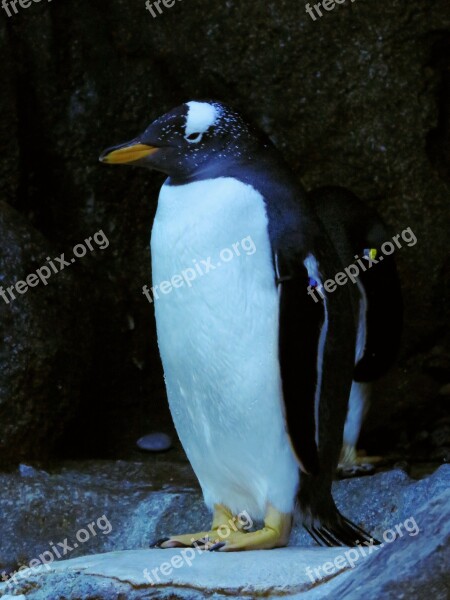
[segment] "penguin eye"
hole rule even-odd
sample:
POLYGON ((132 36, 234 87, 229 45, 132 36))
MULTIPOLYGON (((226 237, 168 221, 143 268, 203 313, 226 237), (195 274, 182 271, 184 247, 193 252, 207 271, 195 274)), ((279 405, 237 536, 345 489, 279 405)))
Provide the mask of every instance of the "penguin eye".
POLYGON ((186 140, 190 143, 196 143, 200 142, 203 136, 204 135, 200 132, 195 132, 197 133, 193 133, 185 137, 186 140))

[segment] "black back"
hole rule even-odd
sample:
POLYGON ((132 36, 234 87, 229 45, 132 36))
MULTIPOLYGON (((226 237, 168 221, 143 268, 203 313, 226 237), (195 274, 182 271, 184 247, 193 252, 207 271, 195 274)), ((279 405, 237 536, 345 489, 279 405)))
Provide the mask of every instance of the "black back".
MULTIPOLYGON (((353 193, 341 188, 326 187, 310 192, 309 197, 320 219, 341 256, 341 261, 347 266, 355 262, 355 255, 362 257, 365 249, 371 248, 377 250, 376 264, 372 264, 366 271, 360 270, 359 280, 364 290, 367 301, 366 328, 366 343, 364 355, 355 367, 354 380, 360 382, 370 382, 385 374, 395 361, 399 351, 403 324, 403 306, 401 290, 394 254, 381 256, 381 248, 383 243, 392 239, 392 234, 377 212, 359 200, 353 193)), ((349 287, 354 287, 353 292, 358 293, 357 287, 349 283, 349 287)))

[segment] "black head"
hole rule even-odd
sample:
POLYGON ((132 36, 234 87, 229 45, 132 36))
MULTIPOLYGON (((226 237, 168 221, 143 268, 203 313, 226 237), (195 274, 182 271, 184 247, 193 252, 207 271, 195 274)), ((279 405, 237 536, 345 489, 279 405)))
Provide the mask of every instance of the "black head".
POLYGON ((224 104, 214 101, 191 101, 176 108, 154 121, 143 133, 133 140, 108 149, 101 155, 100 161, 109 164, 133 164, 161 171, 176 179, 189 179, 205 171, 209 171, 219 164, 223 165, 228 162, 245 160, 256 140, 249 127, 238 113, 224 104))

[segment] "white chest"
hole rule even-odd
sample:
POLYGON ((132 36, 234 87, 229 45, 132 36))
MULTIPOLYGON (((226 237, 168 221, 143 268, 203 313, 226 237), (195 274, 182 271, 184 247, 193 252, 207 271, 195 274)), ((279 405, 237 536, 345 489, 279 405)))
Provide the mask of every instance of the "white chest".
MULTIPOLYGON (((172 410, 176 413, 184 397, 188 398, 187 409, 192 415, 202 413, 212 419, 230 402, 239 403, 239 397, 229 398, 228 390, 246 377, 259 388, 266 375, 259 370, 268 360, 276 360, 278 327, 278 295, 276 289, 264 202, 260 194, 251 187, 229 177, 210 181, 197 182, 181 187, 162 187, 152 234, 152 263, 156 318, 159 347, 164 368, 169 399, 172 410), (254 368, 249 379, 248 368, 254 362, 254 368)), ((243 414, 252 408, 253 399, 247 396, 238 410, 243 414)))
POLYGON ((207 504, 223 503, 233 509, 245 506, 262 517, 267 500, 287 513, 291 508, 298 479, 297 468, 285 433, 278 356, 278 298, 264 200, 256 190, 234 179, 224 178, 193 183, 182 187, 163 186, 161 193, 151 239, 153 282, 158 297, 155 301, 158 342, 164 370, 169 404, 180 439, 202 486, 207 504))
POLYGON ((260 286, 274 288, 272 259, 267 226, 267 217, 262 196, 251 187, 231 178, 222 178, 192 183, 181 187, 162 186, 151 239, 153 283, 157 295, 156 310, 157 319, 166 310, 172 309, 185 313, 206 304, 212 309, 211 303, 218 301, 219 307, 224 303, 231 306, 240 294, 245 302, 247 294, 260 286))
POLYGON ((153 267, 158 270, 168 262, 187 268, 193 265, 195 260, 216 254, 213 258, 216 264, 219 260, 219 251, 230 248, 236 256, 249 254, 250 250, 241 249, 239 254, 237 249, 233 249, 232 245, 251 235, 255 242, 260 242, 262 253, 268 249, 267 218, 263 198, 255 189, 232 178, 219 178, 212 180, 201 181, 177 187, 163 186, 161 190, 153 228, 151 245, 153 256, 153 267))

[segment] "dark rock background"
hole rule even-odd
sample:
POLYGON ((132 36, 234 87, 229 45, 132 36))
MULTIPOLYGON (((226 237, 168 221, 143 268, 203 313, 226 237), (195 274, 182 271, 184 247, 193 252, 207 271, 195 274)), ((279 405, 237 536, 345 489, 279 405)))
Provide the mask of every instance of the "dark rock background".
MULTIPOLYGON (((15 302, 10 297, 8 305, 2 298, 0 306, 0 322, 4 335, 0 349, 0 413, 1 417, 0 462, 17 461, 33 456, 46 457, 57 439, 64 433, 64 425, 77 409, 74 400, 82 394, 82 374, 86 372, 91 343, 89 335, 89 316, 82 300, 84 273, 76 265, 70 273, 65 269, 45 285, 32 288, 22 296, 17 293, 15 302)), ((0 202, 0 232, 2 247, 0 255, 0 283, 22 280, 46 263, 46 257, 56 255, 55 248, 16 211, 4 202, 0 202)))
POLYGON ((399 453, 420 460, 448 460, 449 426, 444 407, 450 393, 449 309, 450 261, 448 252, 450 163, 450 13, 447 1, 356 0, 339 6, 312 22, 301 0, 247 1, 183 0, 154 20, 141 0, 60 0, 32 5, 12 17, 0 16, 1 81, 0 162, 0 263, 3 285, 10 285, 45 262, 46 255, 58 256, 102 228, 111 243, 108 249, 85 257, 65 274, 55 275, 46 288, 35 288, 8 307, 0 300, 1 351, 0 384, 0 463, 9 464, 24 458, 133 456, 135 439, 153 429, 171 430, 153 325, 153 312, 140 290, 151 279, 148 242, 161 176, 137 169, 109 169, 96 162, 101 149, 132 137, 156 117, 181 102, 194 98, 214 97, 236 105, 269 134, 308 189, 327 184, 347 186, 380 211, 396 234, 410 226, 418 238, 417 246, 396 253, 405 290, 406 324, 403 350, 397 367, 377 388, 377 398, 366 426, 364 444, 369 451, 399 453))

